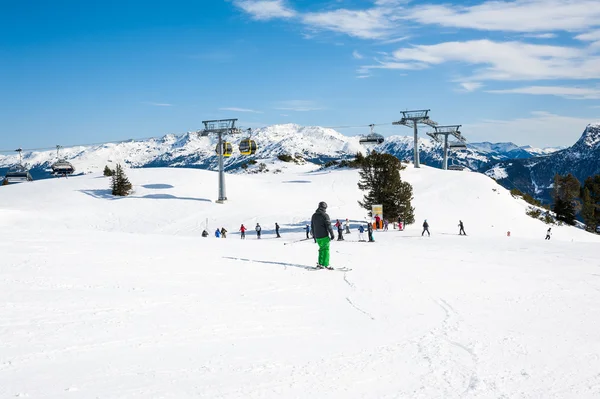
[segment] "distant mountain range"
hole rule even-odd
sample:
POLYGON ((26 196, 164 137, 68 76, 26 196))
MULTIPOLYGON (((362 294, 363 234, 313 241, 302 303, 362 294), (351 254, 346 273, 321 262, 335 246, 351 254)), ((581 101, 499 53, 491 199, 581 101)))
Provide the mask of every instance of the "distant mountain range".
POLYGON ((600 173, 600 124, 589 124, 578 141, 572 146, 546 155, 521 159, 514 159, 498 162, 489 166, 484 171, 487 175, 494 178, 502 185, 509 188, 515 187, 524 192, 528 193, 549 203, 555 174, 572 174, 582 182, 588 177, 600 173))
MULTIPOLYGON (((555 172, 573 171, 573 167, 578 167, 578 177, 598 169, 597 141, 590 137, 597 135, 598 125, 590 125, 576 145, 567 149, 555 148, 536 149, 529 146, 518 146, 513 143, 468 143, 467 148, 450 154, 450 164, 466 165, 470 170, 483 172, 497 179, 501 184, 512 188, 512 182, 524 191, 544 198, 555 172)), ((232 156, 226 159, 225 166, 228 171, 242 171, 240 167, 251 159, 261 162, 270 162, 283 154, 317 164, 322 164, 328 161, 351 158, 358 152, 366 153, 372 149, 392 154, 403 160, 413 160, 413 138, 409 136, 390 136, 380 145, 365 147, 359 143, 359 136, 348 137, 332 129, 313 126, 306 127, 293 124, 271 126, 255 130, 251 138, 259 145, 256 154, 249 156, 240 155, 236 145, 246 135, 239 135, 227 138, 232 142, 234 149, 232 156)), ((202 137, 195 133, 187 133, 183 135, 167 135, 163 137, 138 141, 134 140, 111 144, 64 148, 61 155, 73 164, 79 174, 100 171, 107 165, 113 167, 117 162, 133 167, 187 167, 216 170, 217 158, 215 154, 216 137, 202 137)), ((48 169, 56 159, 56 151, 23 152, 23 159, 29 168, 34 179, 50 177, 48 169)), ((435 167, 442 167, 442 146, 428 137, 420 137, 420 157, 423 164, 435 167)), ((16 154, 0 155, 0 176, 10 166, 19 162, 16 154)))

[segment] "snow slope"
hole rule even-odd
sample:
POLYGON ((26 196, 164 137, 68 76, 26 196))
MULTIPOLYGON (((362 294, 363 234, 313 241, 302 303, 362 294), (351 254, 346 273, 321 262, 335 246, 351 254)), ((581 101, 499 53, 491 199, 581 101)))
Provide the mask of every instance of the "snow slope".
POLYGON ((54 179, 3 187, 0 200, 0 397, 89 398, 272 398, 500 398, 591 398, 600 396, 600 340, 596 333, 600 308, 600 281, 597 258, 599 237, 571 227, 555 227, 551 242, 542 240, 547 226, 523 214, 527 206, 482 174, 424 169, 403 171, 403 177, 414 185, 417 224, 402 231, 375 232, 376 244, 357 243, 356 221, 346 242, 332 242, 332 264, 353 268, 348 272, 306 270, 316 262, 316 246, 310 241, 295 242, 304 236, 302 229, 320 200, 328 201, 330 217, 362 220, 366 213, 358 207, 357 171, 347 170, 311 172, 307 165, 286 169, 282 174, 227 175, 228 203, 215 205, 217 177, 213 172, 185 169, 135 169, 127 171, 136 191, 131 197, 115 199, 108 195, 108 180, 96 174, 66 179, 54 179), (259 242, 251 233, 244 242, 234 233, 242 222, 251 229, 259 221, 265 234, 259 242), (231 232, 228 239, 200 238, 207 219, 210 232, 223 225, 231 232), (427 217, 433 236, 421 238, 420 223, 427 217), (456 236, 458 219, 462 219, 469 237, 456 236), (272 229, 276 221, 282 226, 282 239, 273 238, 272 229))

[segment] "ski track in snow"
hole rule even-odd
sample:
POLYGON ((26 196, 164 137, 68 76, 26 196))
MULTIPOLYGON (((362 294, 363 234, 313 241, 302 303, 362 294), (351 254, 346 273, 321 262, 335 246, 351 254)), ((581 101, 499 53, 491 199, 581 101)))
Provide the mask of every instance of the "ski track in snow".
MULTIPOLYGON (((306 273, 316 261, 317 247, 311 240, 299 242, 305 235, 303 228, 321 199, 329 203, 331 219, 364 221, 365 212, 358 207, 357 171, 310 173, 301 168, 276 175, 228 176, 228 204, 212 204, 217 182, 215 173, 196 170, 148 169, 127 171, 136 188, 135 198, 112 199, 92 194, 105 191, 108 180, 90 176, 36 182, 0 188, 0 397, 87 398, 309 398, 593 398, 600 397, 600 342, 597 337, 600 309, 600 284, 597 259, 598 237, 564 226, 555 226, 551 243, 543 240, 547 226, 524 215, 528 204, 515 199, 485 176, 424 169, 402 171, 402 178, 414 185, 416 222, 404 231, 375 232, 375 243, 331 242, 331 265, 353 271, 306 273), (244 241, 235 232, 242 222, 251 229, 259 221, 265 237, 258 241, 251 230, 244 241), (227 239, 215 239, 213 229, 223 226, 230 231, 227 239), (433 236, 421 237, 421 222, 427 217, 433 236), (457 237, 457 221, 463 219, 469 237, 457 237), (274 239, 271 230, 276 220, 282 227, 282 239, 274 239), (278 184, 297 180, 310 181, 310 191, 304 185, 278 184), (210 238, 199 237, 208 219, 210 238)), ((357 234, 355 221, 350 238, 357 234)))

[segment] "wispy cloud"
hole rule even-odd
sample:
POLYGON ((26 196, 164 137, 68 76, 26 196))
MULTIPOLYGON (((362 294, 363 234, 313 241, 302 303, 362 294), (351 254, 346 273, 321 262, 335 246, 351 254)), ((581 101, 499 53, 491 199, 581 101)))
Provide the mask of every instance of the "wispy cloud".
POLYGON ((278 18, 291 18, 296 16, 296 12, 292 9, 286 6, 283 0, 235 0, 234 4, 250 15, 253 19, 260 20, 268 20, 278 18))
POLYGON ((354 50, 352 54, 353 58, 358 59, 362 59, 365 57, 356 50, 354 50))
POLYGON ((320 110, 325 109, 312 101, 300 100, 289 100, 287 101, 283 101, 278 103, 274 108, 278 110, 283 110, 300 112, 304 112, 320 110))
POLYGON ((169 107, 173 106, 173 104, 167 103, 148 102, 147 102, 143 102, 143 104, 154 106, 163 107, 169 107))
POLYGON ((570 99, 600 99, 600 88, 586 88, 576 87, 554 86, 528 86, 518 88, 495 90, 489 90, 490 93, 509 94, 519 94, 542 95, 549 95, 562 97, 570 99))
POLYGON ((541 33, 537 34, 528 34, 522 35, 527 38, 544 39, 550 39, 555 38, 558 36, 556 34, 552 33, 541 33))
POLYGON ((413 7, 406 10, 406 14, 403 18, 417 22, 424 25, 435 24, 446 27, 465 28, 487 31, 536 32, 569 31, 579 31, 600 25, 600 7, 597 0, 521 0, 507 1, 492 0, 471 6, 426 4, 413 7))
POLYGON ((314 29, 320 29, 332 31, 363 39, 379 39, 388 38, 392 33, 396 24, 389 18, 389 15, 384 8, 375 7, 370 9, 360 10, 339 9, 328 11, 303 14, 302 18, 302 22, 314 29))
POLYGON ((600 78, 600 56, 586 49, 547 45, 537 45, 519 42, 495 42, 488 40, 473 40, 461 42, 448 42, 432 45, 420 45, 402 48, 392 53, 394 61, 390 63, 390 69, 420 69, 450 62, 457 62, 477 67, 472 76, 464 79, 464 81, 565 79, 593 79, 600 78))
POLYGON ((251 109, 235 107, 222 107, 224 108, 219 108, 219 110, 224 111, 242 112, 245 113, 264 113, 261 111, 251 109))
POLYGON ((470 92, 475 91, 482 87, 483 85, 482 83, 476 82, 463 82, 459 84, 463 90, 463 91, 470 92))

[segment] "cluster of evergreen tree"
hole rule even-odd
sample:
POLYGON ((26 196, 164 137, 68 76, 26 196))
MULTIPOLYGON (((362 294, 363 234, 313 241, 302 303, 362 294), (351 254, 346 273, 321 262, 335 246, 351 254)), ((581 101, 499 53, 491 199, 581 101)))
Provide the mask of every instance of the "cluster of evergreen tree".
POLYGON ((570 225, 575 225, 579 212, 587 230, 595 232, 596 226, 600 224, 600 174, 587 178, 582 186, 578 179, 569 173, 567 176, 555 175, 554 182, 553 195, 554 199, 553 210, 556 214, 558 220, 570 225))
POLYGON ((122 168, 120 164, 117 164, 116 168, 113 173, 111 181, 112 195, 117 196, 127 196, 132 189, 132 185, 129 181, 122 168))
POLYGON ((358 184, 359 189, 368 192, 364 196, 362 201, 358 201, 360 206, 368 210, 375 204, 382 204, 384 215, 380 215, 389 220, 395 220, 399 217, 403 220, 405 224, 410 224, 414 223, 414 209, 411 204, 413 197, 412 186, 407 182, 401 181, 400 171, 405 169, 399 159, 392 155, 388 154, 381 154, 374 151, 366 157, 361 156, 360 163, 361 170, 359 172, 361 178, 358 184))
POLYGON ((103 175, 106 177, 110 177, 114 175, 115 171, 110 169, 106 164, 105 167, 103 171, 103 175))

